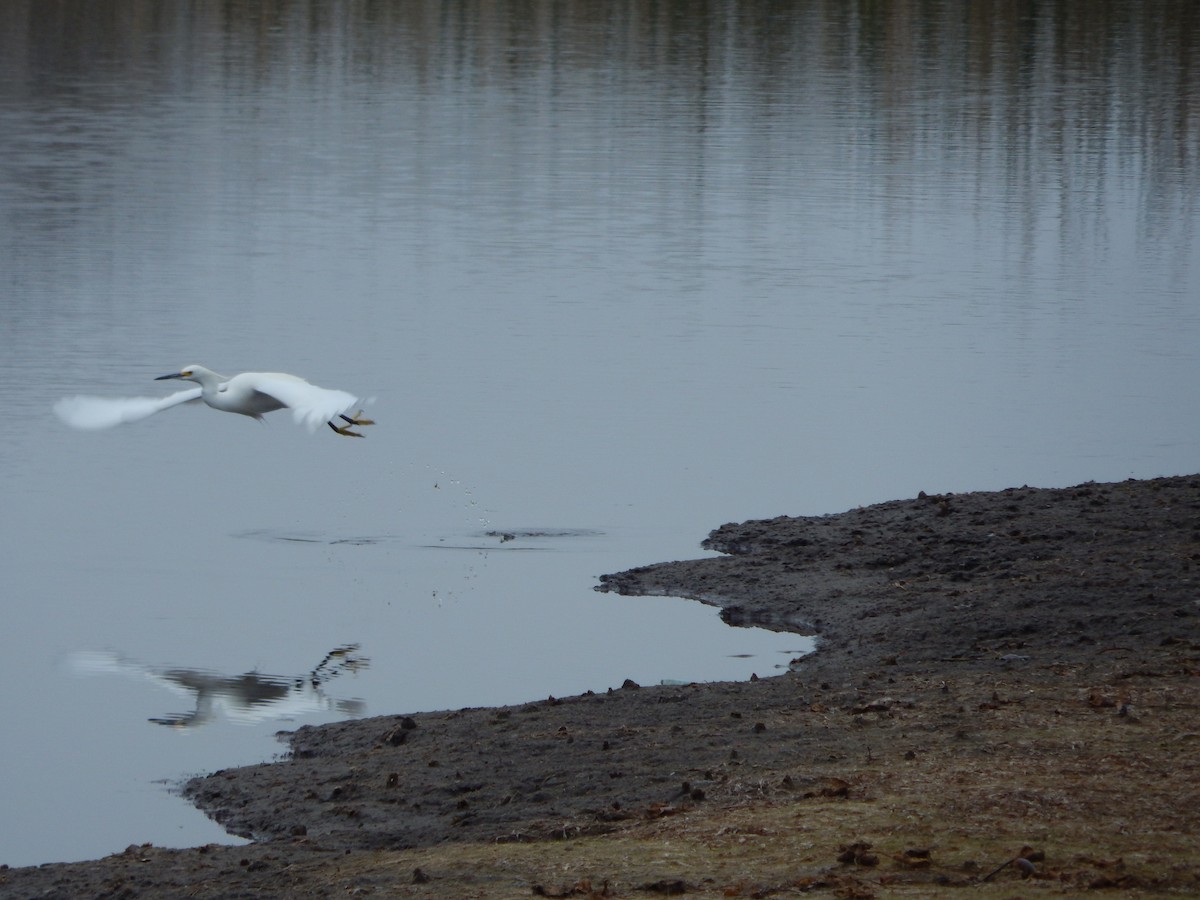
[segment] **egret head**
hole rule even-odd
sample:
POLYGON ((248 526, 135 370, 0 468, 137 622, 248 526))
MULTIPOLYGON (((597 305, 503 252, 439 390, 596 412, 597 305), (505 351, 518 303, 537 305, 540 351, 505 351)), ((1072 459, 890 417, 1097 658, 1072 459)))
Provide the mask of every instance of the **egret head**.
POLYGON ((178 372, 156 377, 155 380, 160 380, 177 379, 193 381, 199 380, 198 376, 208 371, 204 367, 196 365, 190 365, 184 367, 178 372))

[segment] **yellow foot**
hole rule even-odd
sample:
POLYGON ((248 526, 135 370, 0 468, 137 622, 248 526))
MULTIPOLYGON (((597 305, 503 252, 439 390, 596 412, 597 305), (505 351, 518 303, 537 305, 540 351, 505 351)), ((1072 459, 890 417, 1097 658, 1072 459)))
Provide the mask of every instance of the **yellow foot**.
POLYGON ((373 420, 362 418, 363 410, 360 409, 353 417, 342 414, 338 416, 348 424, 344 426, 340 426, 336 425, 331 421, 327 423, 331 429, 337 433, 345 436, 360 437, 365 437, 365 435, 350 430, 350 426, 367 426, 375 424, 373 420))

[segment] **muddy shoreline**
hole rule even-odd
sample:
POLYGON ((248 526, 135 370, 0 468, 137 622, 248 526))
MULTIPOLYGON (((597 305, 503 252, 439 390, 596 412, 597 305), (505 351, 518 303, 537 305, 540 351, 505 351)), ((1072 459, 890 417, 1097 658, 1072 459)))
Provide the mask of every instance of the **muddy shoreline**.
POLYGON ((645 896, 683 891, 720 896, 799 891, 869 897, 896 885, 1009 890, 1024 876, 1029 886, 1110 887, 1148 893, 1200 891, 1200 865, 1185 836, 1200 831, 1200 742, 1196 722, 1200 675, 1200 475, 1073 487, 921 496, 827 516, 760 520, 720 526, 703 544, 723 557, 655 564, 602 578, 599 589, 634 595, 684 595, 720 607, 727 622, 818 634, 818 649, 787 674, 744 683, 638 687, 506 707, 390 716, 299 729, 285 761, 218 772, 187 783, 185 795, 231 832, 255 839, 251 846, 165 850, 144 845, 99 861, 0 870, 0 896, 335 896, 349 892, 412 896, 645 896), (1032 844, 1038 861, 1004 867, 985 883, 989 863, 1015 855, 1032 844))

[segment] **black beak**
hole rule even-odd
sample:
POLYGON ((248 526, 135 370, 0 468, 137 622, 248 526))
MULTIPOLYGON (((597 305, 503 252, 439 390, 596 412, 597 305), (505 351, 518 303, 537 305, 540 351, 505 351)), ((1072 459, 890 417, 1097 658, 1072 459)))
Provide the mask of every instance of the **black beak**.
POLYGON ((154 380, 158 380, 179 379, 183 377, 181 373, 174 373, 156 377, 154 380))

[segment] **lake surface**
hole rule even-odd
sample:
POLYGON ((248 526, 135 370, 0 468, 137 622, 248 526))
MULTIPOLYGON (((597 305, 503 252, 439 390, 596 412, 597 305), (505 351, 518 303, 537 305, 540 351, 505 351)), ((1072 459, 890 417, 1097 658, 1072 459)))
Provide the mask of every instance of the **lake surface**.
POLYGON ((163 3, 131 3, 10 2, 0 12, 0 452, 4 594, 0 862, 16 865, 103 855, 139 841, 174 847, 230 839, 169 790, 185 775, 272 757, 276 731, 341 717, 520 702, 637 682, 732 679, 773 673, 811 646, 806 638, 724 626, 710 607, 672 598, 621 598, 592 592, 600 573, 697 554, 706 532, 727 521, 787 514, 817 515, 911 495, 1194 473, 1200 453, 1200 17, 1189 2, 961 3, 163 3), (191 406, 105 433, 70 432, 49 411, 62 395, 165 395, 152 379, 193 362, 224 372, 278 369, 374 398, 368 440, 307 433, 278 412, 264 424, 191 406))

